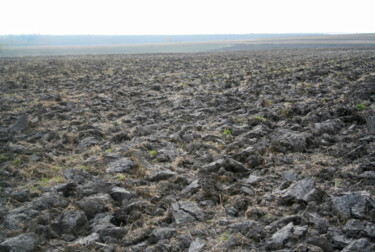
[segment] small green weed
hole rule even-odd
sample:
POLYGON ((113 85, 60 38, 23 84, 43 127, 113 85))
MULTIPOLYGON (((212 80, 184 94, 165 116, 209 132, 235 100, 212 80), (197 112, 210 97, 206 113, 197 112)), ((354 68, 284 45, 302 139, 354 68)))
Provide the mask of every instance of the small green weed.
POLYGON ((18 166, 20 162, 20 160, 19 159, 15 159, 12 163, 14 166, 18 166))
POLYGON ((39 184, 42 186, 47 186, 49 182, 49 178, 47 177, 43 177, 45 178, 42 178, 39 184))
POLYGON ((60 183, 64 183, 65 181, 65 179, 64 178, 60 176, 57 176, 55 177, 50 180, 53 184, 60 183))
POLYGON ((336 188, 341 184, 341 180, 337 179, 335 182, 335 188, 336 188))
POLYGON ((122 181, 125 180, 126 176, 123 174, 117 174, 117 179, 118 181, 122 181))
POLYGON ((226 241, 229 239, 230 235, 230 233, 228 232, 224 232, 218 239, 219 242, 226 241))
POLYGON ((156 154, 158 153, 154 150, 150 150, 152 151, 149 151, 149 154, 152 156, 158 155, 156 154))
POLYGON ((105 152, 110 153, 112 152, 112 148, 109 148, 105 150, 105 152))
POLYGON ((51 168, 53 171, 57 171, 62 170, 62 167, 58 166, 54 166, 51 168))
POLYGON ((340 71, 337 75, 339 78, 345 81, 347 81, 348 80, 346 76, 343 76, 345 75, 341 72, 340 71))
POLYGON ((91 171, 90 170, 90 168, 88 166, 82 165, 80 166, 79 167, 79 168, 86 171, 87 172, 91 171))
POLYGON ((4 154, 0 154, 0 162, 8 160, 7 159, 7 158, 4 154))
POLYGON ((49 186, 60 183, 64 183, 65 181, 65 179, 64 178, 60 176, 55 176, 57 177, 50 178, 46 177, 42 178, 40 182, 39 183, 40 186, 49 186))
POLYGON ((187 83, 181 82, 177 85, 180 87, 187 87, 188 86, 187 83))
POLYGON ((290 112, 289 109, 290 108, 283 108, 285 109, 281 109, 277 111, 277 114, 283 116, 288 116, 290 112))
POLYGON ((363 111, 366 107, 363 103, 358 104, 356 105, 356 109, 359 111, 363 111))
POLYGON ((272 107, 273 106, 273 102, 271 100, 265 99, 264 101, 264 105, 267 107, 272 107))
POLYGON ((266 118, 265 118, 261 116, 257 116, 257 115, 252 118, 262 121, 266 121, 266 118))
POLYGON ((262 218, 263 219, 268 219, 270 217, 268 213, 267 213, 263 215, 262 218))
POLYGON ((230 129, 225 129, 223 133, 223 134, 227 136, 228 135, 232 133, 232 130, 230 129))

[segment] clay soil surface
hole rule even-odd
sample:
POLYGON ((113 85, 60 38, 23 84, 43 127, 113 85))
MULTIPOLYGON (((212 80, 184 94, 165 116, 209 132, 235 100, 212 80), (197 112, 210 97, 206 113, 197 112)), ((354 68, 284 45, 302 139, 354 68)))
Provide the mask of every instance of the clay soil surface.
POLYGON ((0 58, 0 251, 375 251, 375 138, 371 116, 375 108, 375 49, 297 49, 193 54, 76 56, 0 58))

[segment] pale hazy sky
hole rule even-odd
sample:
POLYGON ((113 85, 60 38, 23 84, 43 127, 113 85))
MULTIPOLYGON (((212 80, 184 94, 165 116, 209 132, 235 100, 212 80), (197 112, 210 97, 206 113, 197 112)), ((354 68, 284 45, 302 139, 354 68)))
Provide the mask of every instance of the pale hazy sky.
POLYGON ((66 0, 62 1, 52 0, 0 0, 0 34, 106 34, 110 35, 119 34, 207 34, 282 33, 325 33, 332 32, 355 33, 364 33, 375 32, 375 0, 357 0, 353 1, 339 0, 231 0, 227 1, 211 0, 135 0, 131 1, 109 0, 102 1, 96 0, 66 0))

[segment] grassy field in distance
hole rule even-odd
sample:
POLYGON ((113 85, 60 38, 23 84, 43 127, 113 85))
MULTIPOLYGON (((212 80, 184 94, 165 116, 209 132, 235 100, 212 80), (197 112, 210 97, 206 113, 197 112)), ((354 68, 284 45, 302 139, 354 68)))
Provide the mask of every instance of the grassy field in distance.
POLYGON ((0 46, 0 57, 42 56, 61 55, 83 55, 106 54, 134 54, 157 53, 191 53, 219 51, 242 51, 251 50, 274 49, 312 48, 342 48, 375 47, 375 34, 354 34, 350 35, 333 35, 305 37, 272 38, 245 40, 206 42, 165 43, 155 44, 119 45, 72 46, 16 46, 12 47, 4 46, 0 46))
POLYGON ((134 54, 157 53, 191 53, 208 51, 221 49, 222 48, 232 46, 231 44, 213 43, 182 43, 184 44, 174 43, 176 44, 144 45, 120 45, 86 46, 47 46, 13 47, 5 47, 0 50, 0 57, 9 57, 32 56, 68 55, 82 55, 105 54, 134 54))

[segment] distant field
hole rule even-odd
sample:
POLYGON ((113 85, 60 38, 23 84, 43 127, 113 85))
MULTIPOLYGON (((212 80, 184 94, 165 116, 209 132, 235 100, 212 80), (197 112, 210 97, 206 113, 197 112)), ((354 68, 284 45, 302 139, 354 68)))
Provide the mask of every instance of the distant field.
POLYGON ((356 35, 339 35, 304 37, 270 38, 243 40, 207 42, 171 43, 124 45, 101 45, 79 46, 16 46, 12 47, 8 46, 4 46, 0 47, 0 57, 42 56, 59 55, 84 55, 107 54, 136 54, 159 53, 186 53, 209 52, 232 51, 262 50, 267 49, 282 49, 305 48, 370 48, 375 47, 375 34, 360 34, 356 35))
POLYGON ((193 43, 189 44, 180 44, 158 45, 121 45, 99 46, 43 46, 21 47, 11 47, 3 48, 0 52, 0 57, 9 57, 32 56, 66 55, 113 54, 134 54, 157 53, 192 53, 224 49, 222 48, 233 46, 230 44, 217 44, 213 43, 201 44, 196 44, 193 43))
POLYGON ((255 50, 274 49, 315 48, 371 48, 375 47, 375 34, 360 34, 356 35, 338 35, 326 36, 304 37, 296 37, 269 39, 257 39, 246 41, 239 42, 235 43, 230 46, 223 48, 217 49, 212 50, 215 51, 240 51, 255 50))

